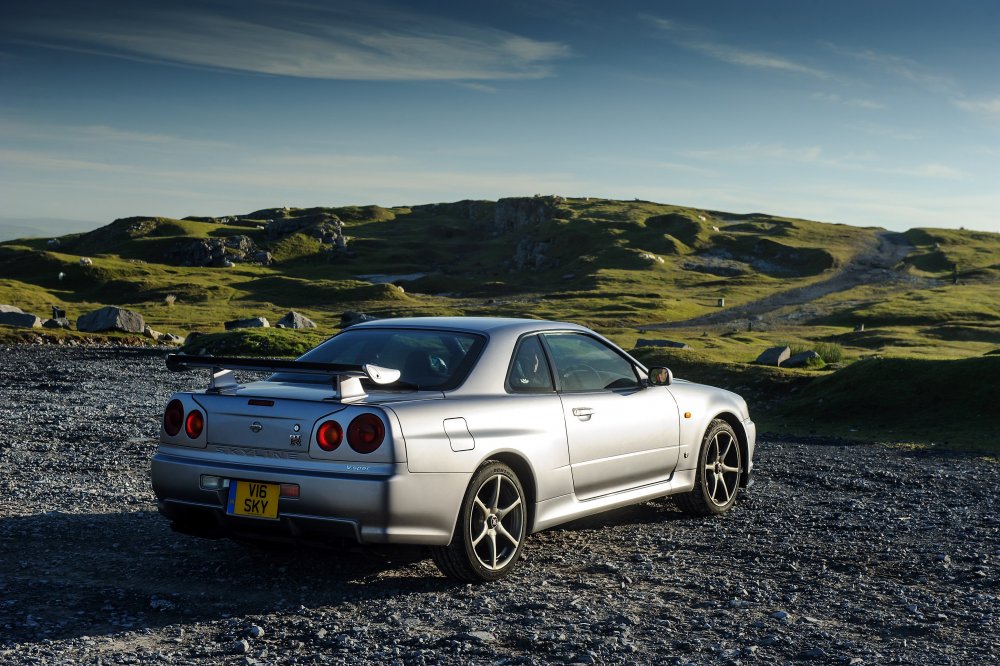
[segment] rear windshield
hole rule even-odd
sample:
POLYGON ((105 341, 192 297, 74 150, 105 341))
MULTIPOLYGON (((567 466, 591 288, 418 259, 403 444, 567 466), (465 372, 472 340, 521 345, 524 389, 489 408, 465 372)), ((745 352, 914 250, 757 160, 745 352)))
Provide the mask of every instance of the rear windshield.
MULTIPOLYGON (((366 390, 384 389, 395 390, 448 390, 459 386, 467 376, 485 344, 483 336, 463 332, 414 329, 359 328, 348 329, 301 356, 300 361, 357 365, 370 364, 399 370, 402 378, 395 384, 378 387, 363 379, 366 390)), ((292 373, 278 373, 270 377, 271 381, 302 383, 324 383, 329 381, 316 375, 303 375, 292 373)))

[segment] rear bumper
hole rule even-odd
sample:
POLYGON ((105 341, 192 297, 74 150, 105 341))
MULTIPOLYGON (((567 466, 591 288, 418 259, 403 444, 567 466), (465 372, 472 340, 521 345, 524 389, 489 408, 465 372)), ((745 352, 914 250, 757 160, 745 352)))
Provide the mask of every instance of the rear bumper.
POLYGON ((171 447, 157 452, 152 461, 151 478, 160 512, 172 521, 178 531, 209 537, 237 537, 321 541, 333 538, 348 538, 363 543, 397 543, 443 545, 449 544, 469 475, 448 473, 410 473, 404 463, 374 464, 367 466, 333 465, 303 461, 301 466, 266 464, 252 460, 237 462, 228 459, 216 459, 207 451, 185 451, 171 447), (227 490, 207 490, 202 487, 202 476, 299 485, 299 498, 280 498, 278 520, 269 520, 226 515, 227 490))

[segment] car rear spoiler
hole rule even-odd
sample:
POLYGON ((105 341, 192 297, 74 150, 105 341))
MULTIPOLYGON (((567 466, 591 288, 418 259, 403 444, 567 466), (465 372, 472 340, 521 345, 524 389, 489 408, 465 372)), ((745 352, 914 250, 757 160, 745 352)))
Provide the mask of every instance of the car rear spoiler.
POLYGON ((227 389, 234 389, 238 386, 232 369, 265 372, 277 372, 284 371, 302 374, 326 376, 331 379, 336 398, 341 400, 362 398, 367 395, 363 388, 360 379, 365 378, 377 384, 389 384, 399 380, 400 370, 380 367, 370 364, 356 365, 312 362, 281 359, 210 356, 175 354, 169 354, 166 358, 167 369, 178 372, 196 368, 208 368, 212 372, 208 391, 217 393, 227 389))

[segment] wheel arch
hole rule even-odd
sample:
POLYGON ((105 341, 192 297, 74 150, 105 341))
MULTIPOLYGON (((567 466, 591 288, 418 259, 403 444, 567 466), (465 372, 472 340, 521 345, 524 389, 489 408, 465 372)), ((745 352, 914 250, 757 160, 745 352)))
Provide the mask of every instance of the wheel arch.
POLYGON ((518 477, 525 494, 527 535, 534 532, 535 508, 537 493, 537 486, 533 470, 526 458, 519 454, 511 451, 504 451, 494 453, 486 457, 480 464, 477 470, 491 460, 503 463, 510 467, 518 477))
MULTIPOLYGON (((720 419, 724 421, 730 425, 735 433, 740 447, 742 469, 740 477, 740 487, 746 487, 748 476, 747 472, 749 459, 749 446, 747 434, 743 426, 741 419, 734 413, 727 411, 723 411, 714 416, 712 420, 720 419)), ((711 427, 711 420, 706 428, 711 427)))

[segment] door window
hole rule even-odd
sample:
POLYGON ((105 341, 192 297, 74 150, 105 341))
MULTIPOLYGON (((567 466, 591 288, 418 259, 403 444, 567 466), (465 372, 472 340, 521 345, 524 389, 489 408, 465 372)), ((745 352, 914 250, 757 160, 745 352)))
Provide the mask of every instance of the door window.
POLYGON ((597 391, 621 389, 639 388, 639 381, 632 364, 617 352, 599 340, 582 334, 561 333, 557 334, 545 334, 545 342, 551 354, 554 367, 558 377, 559 389, 563 391, 597 391))

